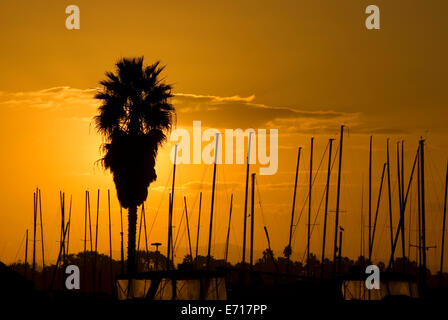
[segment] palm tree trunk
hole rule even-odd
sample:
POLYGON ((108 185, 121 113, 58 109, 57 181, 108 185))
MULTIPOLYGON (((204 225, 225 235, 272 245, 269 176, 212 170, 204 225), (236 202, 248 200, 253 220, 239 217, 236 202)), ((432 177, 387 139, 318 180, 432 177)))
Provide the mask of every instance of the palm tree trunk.
POLYGON ((136 272, 135 252, 136 244, 136 233, 137 211, 137 206, 133 206, 128 208, 128 250, 127 269, 127 273, 132 273, 136 272))

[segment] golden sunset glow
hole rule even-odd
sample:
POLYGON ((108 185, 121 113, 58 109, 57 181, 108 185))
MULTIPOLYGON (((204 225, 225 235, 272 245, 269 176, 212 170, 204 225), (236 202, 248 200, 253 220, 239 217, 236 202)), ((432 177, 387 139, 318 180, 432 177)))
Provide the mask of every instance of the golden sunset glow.
MULTIPOLYGON (((398 222, 396 143, 405 140, 405 181, 408 181, 420 137, 425 138, 427 175, 427 244, 437 247, 428 251, 428 266, 436 271, 439 261, 446 162, 448 158, 447 95, 448 50, 446 21, 447 1, 433 1, 430 7, 422 1, 374 1, 382 10, 381 30, 367 30, 364 25, 366 1, 130 1, 126 3, 85 0, 63 1, 3 1, 0 5, 0 51, 0 144, 2 151, 0 162, 0 260, 6 263, 23 261, 25 232, 33 228, 33 193, 36 187, 41 188, 46 257, 46 264, 55 263, 58 254, 60 224, 59 191, 65 191, 67 203, 72 196, 72 212, 70 252, 83 251, 85 189, 90 191, 92 213, 96 214, 96 196, 100 188, 99 252, 108 253, 107 189, 111 192, 113 258, 120 259, 120 211, 112 176, 100 165, 102 137, 98 134, 92 119, 98 112, 99 101, 93 98, 106 71, 112 70, 119 58, 144 56, 146 65, 159 61, 166 66, 161 77, 174 88, 172 101, 177 113, 176 127, 192 131, 193 121, 201 121, 203 129, 278 129, 278 172, 274 175, 259 175, 259 163, 250 168, 256 174, 255 253, 258 259, 267 245, 263 227, 267 226, 274 255, 282 257, 288 238, 298 146, 302 148, 296 208, 293 260, 305 260, 309 176, 310 140, 314 136, 314 171, 316 178, 313 188, 311 251, 320 257, 321 250, 328 139, 334 138, 333 159, 337 150, 340 126, 346 125, 343 154, 340 223, 345 229, 343 254, 355 260, 361 253, 360 238, 362 229, 361 214, 367 215, 367 197, 369 138, 373 134, 373 207, 375 211, 383 164, 386 160, 386 140, 390 138, 394 229, 398 222), (73 3, 80 7, 81 30, 67 30, 65 8, 73 3)), ((180 224, 186 195, 193 239, 196 239, 199 193, 203 192, 199 253, 206 256, 213 164, 180 164, 176 170, 176 195, 174 201, 174 235, 176 242, 176 261, 181 262, 188 248, 184 221, 180 224)), ((217 171, 213 256, 223 258, 230 198, 234 194, 229 256, 232 262, 240 261, 241 255, 245 182, 245 164, 220 164, 217 171)), ((171 150, 176 142, 168 141, 159 151, 156 165, 157 181, 151 184, 145 205, 149 226, 149 242, 162 242, 160 250, 166 252, 168 199, 172 176, 171 150)), ((385 196, 380 203, 376 247, 372 256, 375 261, 387 261, 390 251, 388 206, 385 196)), ((332 256, 332 245, 336 199, 337 165, 332 170, 329 213, 328 257, 332 256)), ((406 224, 407 243, 416 244, 416 222, 411 218, 406 224)), ((413 186, 407 215, 415 218, 417 190, 413 186)), ((410 259, 416 259, 417 249, 410 246, 410 259)), ((124 227, 127 231, 127 218, 123 211, 124 227)))

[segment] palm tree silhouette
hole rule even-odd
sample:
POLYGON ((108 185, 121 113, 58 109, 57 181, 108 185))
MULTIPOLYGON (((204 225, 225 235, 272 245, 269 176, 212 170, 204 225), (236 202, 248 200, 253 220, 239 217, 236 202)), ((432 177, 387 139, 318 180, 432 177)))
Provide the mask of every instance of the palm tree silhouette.
POLYGON ((122 207, 128 209, 128 249, 127 272, 132 273, 136 271, 135 256, 137 209, 147 198, 149 184, 157 179, 154 166, 158 148, 166 140, 166 136, 171 128, 175 114, 174 107, 168 102, 172 95, 170 85, 164 83, 159 74, 165 69, 157 62, 148 66, 143 65, 143 57, 136 58, 123 58, 117 62, 115 72, 106 72, 106 79, 99 83, 103 86, 94 97, 102 101, 98 109, 99 113, 95 118, 96 126, 99 132, 104 136, 106 141, 103 145, 104 156, 101 160, 104 167, 112 172, 118 199, 122 207))

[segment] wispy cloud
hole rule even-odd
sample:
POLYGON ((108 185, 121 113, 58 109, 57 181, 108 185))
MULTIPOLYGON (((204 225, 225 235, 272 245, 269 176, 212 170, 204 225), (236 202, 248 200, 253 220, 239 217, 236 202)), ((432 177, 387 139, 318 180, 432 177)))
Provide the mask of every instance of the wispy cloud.
POLYGON ((195 94, 179 93, 175 93, 174 96, 178 101, 194 100, 195 101, 201 100, 204 101, 211 103, 234 102, 244 102, 248 103, 253 101, 255 99, 255 95, 253 95, 246 97, 242 97, 238 95, 231 96, 229 97, 225 97, 209 95, 199 95, 195 94))
MULTIPOLYGON (((255 102, 255 95, 243 96, 237 95, 229 96, 201 95, 190 93, 175 93, 172 101, 178 114, 178 126, 191 126, 193 121, 201 119, 204 127, 227 128, 273 128, 281 130, 282 134, 295 133, 334 133, 341 123, 355 127, 362 128, 361 114, 335 111, 331 109, 325 110, 305 110, 293 107, 273 106, 255 102)), ((35 91, 17 92, 0 92, 0 106, 28 108, 35 108, 41 110, 59 111, 64 113, 64 118, 71 120, 89 122, 95 114, 99 102, 93 98, 97 88, 79 89, 66 86, 60 86, 35 91)))
POLYGON ((97 89, 79 89, 66 86, 62 86, 60 87, 55 87, 41 90, 20 92, 12 92, 0 91, 0 105, 14 107, 20 106, 21 107, 26 107, 44 109, 57 109, 62 107, 69 108, 78 105, 78 108, 82 111, 81 107, 87 105, 94 108, 98 103, 93 97, 93 96, 97 89))
POLYGON ((354 125, 360 122, 360 114, 356 113, 338 112, 330 109, 313 111, 290 107, 273 106, 255 102, 255 95, 251 95, 247 97, 242 97, 238 95, 228 97, 224 97, 209 95, 200 95, 180 93, 175 95, 173 102, 177 110, 180 115, 181 125, 191 125, 192 121, 197 120, 202 120, 205 126, 211 127, 242 128, 275 128, 283 130, 285 132, 312 132, 318 130, 324 131, 331 130, 334 132, 333 127, 337 127, 342 123, 349 123, 354 125))

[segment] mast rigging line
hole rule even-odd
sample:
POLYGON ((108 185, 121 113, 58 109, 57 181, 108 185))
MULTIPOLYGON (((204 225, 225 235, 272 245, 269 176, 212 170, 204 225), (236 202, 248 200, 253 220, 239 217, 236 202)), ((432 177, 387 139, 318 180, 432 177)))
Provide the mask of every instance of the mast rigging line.
MULTIPOLYGON (((182 210, 181 219, 178 226, 176 226, 177 230, 177 231, 173 246, 173 253, 175 249, 176 249, 179 236, 180 231, 182 224, 185 212, 185 208, 182 210)), ((180 238, 182 238, 184 234, 184 232, 183 231, 180 238)))
POLYGON ((25 232, 24 236, 23 236, 18 249, 16 253, 16 255, 13 261, 17 261, 17 258, 22 248, 23 243, 25 242, 26 236, 26 232, 25 232))
MULTIPOLYGON (((312 236, 320 210, 321 210, 322 204, 326 194, 326 190, 324 189, 319 205, 315 215, 313 223, 311 229, 310 233, 310 237, 312 236)), ((339 148, 337 148, 335 156, 333 159, 330 169, 330 173, 333 169, 333 167, 336 161, 337 156, 339 148)), ((305 251, 301 261, 303 264, 305 257, 305 256, 307 253, 306 249, 305 251)), ((329 143, 331 142, 328 142, 327 147, 329 147, 329 143)), ((325 152, 323 156, 324 158, 325 154, 325 152)))
POLYGON ((263 226, 266 226, 266 222, 263 210, 261 201, 260 188, 259 188, 257 176, 255 176, 255 183, 257 191, 258 201, 258 202, 260 209, 261 214, 263 223, 263 226))
MULTIPOLYGON (((295 233, 297 225, 299 224, 304 210, 308 201, 309 193, 307 193, 307 195, 304 201, 304 203, 300 212, 297 222, 293 225, 294 229, 292 235, 293 233, 293 240, 291 246, 293 249, 295 242, 295 233)), ((329 147, 329 141, 323 154, 315 175, 312 182, 312 186, 314 186, 316 180, 324 159, 329 147)), ((331 170, 332 170, 340 148, 336 148, 336 152, 333 161, 331 168, 331 170)))
POLYGON ((163 200, 167 190, 168 190, 168 185, 171 179, 173 172, 173 168, 171 168, 170 171, 170 173, 165 184, 164 188, 159 204, 157 211, 156 211, 154 219, 148 232, 148 237, 150 236, 154 225, 157 219, 158 214, 160 210, 163 200))
MULTIPOLYGON (((315 214, 313 223, 311 227, 310 235, 310 239, 313 233, 319 213, 320 212, 323 201, 325 198, 326 190, 324 189, 318 208, 315 214)), ((301 261, 303 264, 306 254, 307 256, 307 250, 305 250, 304 254, 301 261)), ((334 165, 334 160, 333 163, 334 165)))
MULTIPOLYGON (((164 200, 167 190, 169 190, 168 186, 171 180, 172 175, 173 171, 173 168, 171 168, 170 171, 170 175, 169 175, 165 184, 163 192, 159 203, 158 208, 155 213, 155 216, 151 225, 148 231, 148 237, 150 237, 152 231, 157 219, 158 215, 160 211, 161 206, 164 200)), ((209 165, 207 165, 204 170, 201 181, 201 186, 200 190, 204 189, 203 188, 203 181, 205 176, 205 172, 208 166, 209 165)), ((197 198, 195 201, 192 209, 194 210, 196 204, 197 198)))
POLYGON ((406 207, 408 197, 413 178, 414 171, 416 166, 420 150, 419 147, 416 153, 416 154, 412 168, 410 175, 407 189, 405 198, 403 204, 400 209, 401 210, 400 214, 400 218, 394 238, 394 244, 391 253, 390 259, 388 265, 387 270, 390 270, 392 266, 394 260, 394 256, 397 244, 398 239, 404 220, 403 218, 406 207))
MULTIPOLYGON (((173 251, 177 248, 178 240, 179 239, 179 241, 184 237, 185 233, 185 228, 180 235, 180 239, 179 235, 183 220, 185 212, 185 207, 183 206, 181 218, 179 225, 180 226, 175 226, 178 228, 177 231, 173 246, 173 251)), ((206 170, 207 172, 208 165, 206 165, 203 172, 202 176, 201 183, 200 182, 201 188, 198 190, 202 191, 203 187, 203 183, 205 178, 206 170)), ((197 200, 199 199, 199 192, 196 196, 195 200, 191 209, 189 210, 194 212, 196 207, 197 200)), ((192 217, 193 216, 188 217, 191 219, 192 217)), ((173 207, 173 211, 174 213, 174 209, 173 207)))

